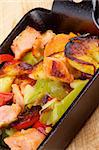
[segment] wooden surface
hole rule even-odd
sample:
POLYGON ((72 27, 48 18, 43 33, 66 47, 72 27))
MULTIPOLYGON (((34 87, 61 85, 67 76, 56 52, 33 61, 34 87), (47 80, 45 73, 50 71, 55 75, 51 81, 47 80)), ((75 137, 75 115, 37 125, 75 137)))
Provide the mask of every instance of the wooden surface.
MULTIPOLYGON (((10 32, 12 29, 22 17, 26 12, 33 8, 38 7, 43 7, 49 9, 51 9, 52 4, 53 0, 0 0, 0 45, 2 42, 10 32)), ((99 108, 98 108, 87 123, 86 124, 67 149, 68 150, 99 150, 99 108)))

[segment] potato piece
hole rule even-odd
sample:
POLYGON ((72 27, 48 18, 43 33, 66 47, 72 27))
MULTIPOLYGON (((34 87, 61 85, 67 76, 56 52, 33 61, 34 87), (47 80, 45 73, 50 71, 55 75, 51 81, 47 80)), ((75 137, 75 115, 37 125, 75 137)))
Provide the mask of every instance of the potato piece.
POLYGON ((44 60, 44 70, 46 75, 50 78, 56 80, 56 79, 61 81, 64 82, 69 83, 73 81, 74 79, 73 75, 69 73, 68 68, 67 68, 65 63, 63 61, 57 58, 50 57, 46 57, 44 60))
POLYGON ((89 37, 82 35, 84 36, 77 37, 73 39, 66 45, 65 50, 65 55, 68 59, 69 62, 71 66, 82 72, 93 75, 95 72, 97 68, 98 70, 99 66, 99 39, 96 37, 87 36, 89 37))
POLYGON ((39 63, 33 67, 33 69, 31 73, 30 75, 29 73, 29 77, 36 80, 41 79, 47 78, 46 77, 46 73, 45 75, 44 69, 43 62, 41 62, 39 63))
POLYGON ((7 63, 1 68, 0 73, 0 77, 2 77, 9 76, 14 77, 19 75, 28 74, 31 72, 33 67, 31 67, 33 66, 24 62, 16 61, 18 62, 11 62, 7 63))
POLYGON ((55 38, 51 38, 53 39, 49 42, 48 43, 45 48, 44 52, 44 56, 48 56, 58 52, 64 51, 65 47, 65 46, 69 40, 71 38, 77 36, 75 34, 71 33, 69 35, 63 34, 58 34, 55 36, 53 37, 55 38))

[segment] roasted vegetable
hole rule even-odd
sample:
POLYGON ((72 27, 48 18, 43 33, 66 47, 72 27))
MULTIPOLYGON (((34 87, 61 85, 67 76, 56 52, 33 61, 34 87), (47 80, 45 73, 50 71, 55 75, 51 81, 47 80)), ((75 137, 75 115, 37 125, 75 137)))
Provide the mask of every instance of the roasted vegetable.
POLYGON ((24 62, 17 61, 13 61, 11 62, 5 63, 5 65, 1 68, 0 73, 0 77, 9 76, 14 77, 20 75, 27 74, 31 73, 33 67, 31 67, 33 66, 24 62))
POLYGON ((51 109, 52 107, 52 110, 54 105, 57 101, 56 97, 55 99, 54 97, 52 100, 47 102, 46 104, 42 106, 42 108, 40 112, 42 112, 42 111, 47 109, 47 108, 51 109))
POLYGON ((53 37, 52 39, 46 46, 44 52, 44 56, 49 56, 55 53, 59 52, 64 51, 65 46, 66 44, 69 40, 71 38, 75 37, 76 35, 72 33, 68 34, 70 35, 63 34, 59 34, 55 36, 54 35, 54 39, 53 37))
POLYGON ((40 118, 41 122, 45 123, 46 125, 50 125, 50 124, 54 125, 61 117, 69 107, 80 92, 87 83, 89 81, 87 80, 83 81, 79 81, 79 85, 77 82, 77 86, 75 86, 74 90, 73 90, 62 100, 60 102, 55 99, 51 102, 53 103, 50 102, 52 101, 48 102, 49 104, 46 103, 44 107, 43 105, 43 109, 41 110, 41 114, 40 118))
POLYGON ((13 60, 14 57, 12 55, 8 54, 1 54, 0 57, 0 64, 7 61, 7 62, 13 60))
POLYGON ((11 86, 14 79, 15 78, 11 77, 5 76, 7 77, 0 78, 0 92, 10 92, 11 90, 11 86))
POLYGON ((71 84, 70 82, 70 87, 73 89, 77 88, 78 86, 88 82, 88 80, 84 80, 76 79, 78 80, 74 80, 71 84))
POLYGON ((41 81, 37 81, 37 82, 33 88, 31 85, 27 85, 24 90, 24 101, 25 105, 27 105, 32 104, 32 106, 34 102, 35 104, 35 102, 39 104, 41 102, 39 102, 44 95, 45 95, 46 91, 44 87, 44 83, 41 81))
POLYGON ((33 65, 37 63, 39 61, 33 56, 32 52, 28 52, 28 54, 27 52, 23 58, 22 57, 22 61, 23 61, 29 64, 33 65))
POLYGON ((1 93, 0 91, 0 106, 2 106, 6 104, 10 101, 11 101, 12 97, 13 97, 13 93, 9 93, 5 92, 1 93))
MULTIPOLYGON (((46 135, 50 132, 52 128, 55 124, 62 116, 71 105, 76 99, 83 88, 87 83, 92 76, 99 67, 99 41, 98 37, 94 36, 90 36, 89 34, 83 35, 75 35, 74 33, 66 34, 57 34, 57 35, 50 30, 48 30, 44 33, 38 31, 33 28, 28 26, 15 38, 11 46, 12 51, 15 55, 15 57, 8 54, 0 54, 0 62, 1 66, 0 73, 0 129, 0 138, 6 142, 9 147, 14 150, 20 149, 21 150, 36 150, 41 142, 43 141, 46 135), (9 137, 5 138, 4 134, 9 137)), ((6 147, 4 143, 0 142, 1 146, 0 149, 4 148, 5 150, 6 147)))
POLYGON ((24 112, 18 116, 18 120, 15 122, 11 124, 11 128, 12 127, 18 130, 25 129, 29 128, 30 127, 36 123, 39 119, 39 112, 41 108, 40 106, 34 106, 30 109, 29 109, 25 112, 24 112))
POLYGON ((29 85, 27 85, 24 91, 24 99, 25 105, 30 104, 36 103, 35 102, 35 101, 39 103, 44 96, 44 95, 48 94, 52 96, 53 97, 55 97, 59 100, 63 99, 68 93, 63 86, 64 85, 60 82, 47 79, 40 79, 42 80, 37 80, 36 84, 33 86, 35 87, 33 87, 29 85))
POLYGON ((71 39, 72 40, 68 43, 67 44, 65 48, 65 56, 67 57, 70 64, 72 66, 78 70, 80 70, 80 71, 88 74, 92 74, 92 76, 98 67, 99 69, 99 39, 97 37, 84 35, 82 36, 71 39))
POLYGON ((17 76, 17 79, 16 77, 13 83, 19 85, 21 89, 21 86, 25 86, 25 85, 29 84, 33 86, 36 82, 37 81, 28 77, 28 74, 25 74, 17 76))
POLYGON ((44 60, 44 69, 45 73, 49 79, 50 78, 56 80, 60 80, 60 81, 69 83, 73 81, 74 79, 73 75, 69 73, 68 69, 66 65, 66 61, 63 60, 63 61, 58 58, 48 57, 47 56, 44 60))
MULTIPOLYGON (((64 88, 63 83, 62 83, 58 81, 48 80, 47 83, 46 87, 47 91, 47 92, 51 97, 56 98, 59 100, 62 100, 68 93, 66 89, 64 88)), ((45 81, 46 83, 46 80, 45 81)))
POLYGON ((81 72, 71 66, 68 61, 65 57, 63 52, 59 52, 59 53, 54 54, 50 57, 46 57, 43 59, 45 60, 39 63, 34 66, 33 65, 33 69, 31 73, 30 75, 29 73, 29 77, 36 80, 40 79, 44 79, 49 78, 55 80, 60 80, 60 81, 69 83, 69 82, 73 81, 74 77, 76 79, 80 77, 81 76, 81 72))
POLYGON ((46 104, 47 102, 52 100, 52 97, 50 95, 46 94, 42 99, 43 104, 46 104))
POLYGON ((45 135, 47 135, 47 132, 48 134, 50 130, 51 132, 51 127, 44 124, 39 121, 37 121, 33 126, 33 128, 35 128, 45 135))
POLYGON ((44 67, 43 62, 38 63, 37 65, 33 66, 33 70, 32 71, 30 75, 29 73, 29 77, 36 80, 40 79, 44 79, 47 78, 47 77, 44 71, 44 67))

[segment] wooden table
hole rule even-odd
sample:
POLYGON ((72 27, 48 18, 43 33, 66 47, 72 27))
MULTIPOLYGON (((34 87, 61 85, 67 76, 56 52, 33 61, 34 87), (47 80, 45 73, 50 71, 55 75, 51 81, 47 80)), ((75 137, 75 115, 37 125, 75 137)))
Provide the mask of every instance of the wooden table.
MULTIPOLYGON (((2 43, 2 42, 10 32, 12 29, 22 17, 23 15, 31 9, 37 7, 43 7, 49 9, 51 9, 52 4, 53 0, 0 0, 0 43, 2 43)), ((83 128, 73 141, 69 147, 68 146, 67 150, 99 150, 99 108, 97 108, 97 110, 95 112, 83 128)))

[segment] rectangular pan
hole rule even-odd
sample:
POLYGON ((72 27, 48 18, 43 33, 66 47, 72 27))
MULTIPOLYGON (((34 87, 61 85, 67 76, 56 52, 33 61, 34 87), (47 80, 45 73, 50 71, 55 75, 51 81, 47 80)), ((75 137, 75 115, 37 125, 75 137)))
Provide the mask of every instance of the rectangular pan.
MULTIPOLYGON (((99 85, 99 70, 98 70, 93 77, 86 86, 77 97, 74 101, 73 103, 68 109, 62 117, 53 128, 46 138, 41 144, 38 149, 41 150, 41 149, 44 150, 44 149, 49 150, 62 150, 66 147, 68 146, 68 145, 76 134, 81 128, 85 122, 90 116, 94 110, 95 110, 99 103, 99 97, 98 93, 99 85)), ((75 32, 76 33, 79 31, 80 33, 85 32, 83 31, 87 32, 87 29, 83 28, 83 27, 78 30, 76 27, 74 31, 74 28, 68 28, 66 23, 67 17, 64 15, 60 13, 56 13, 53 11, 48 10, 40 8, 36 8, 28 12, 21 20, 8 36, 1 45, 0 48, 0 53, 9 53, 13 54, 10 48, 10 44, 11 45, 13 40, 21 31, 25 29, 27 25, 34 27, 34 28, 43 32, 49 29, 53 30, 56 33, 60 33, 62 32, 67 33, 71 31, 75 32)), ((96 30, 94 26, 94 33, 97 33, 97 28, 96 30)), ((70 19, 69 22, 70 25, 70 21, 72 25, 72 19, 70 19)), ((92 30, 91 29, 91 34, 93 34, 92 30)))

